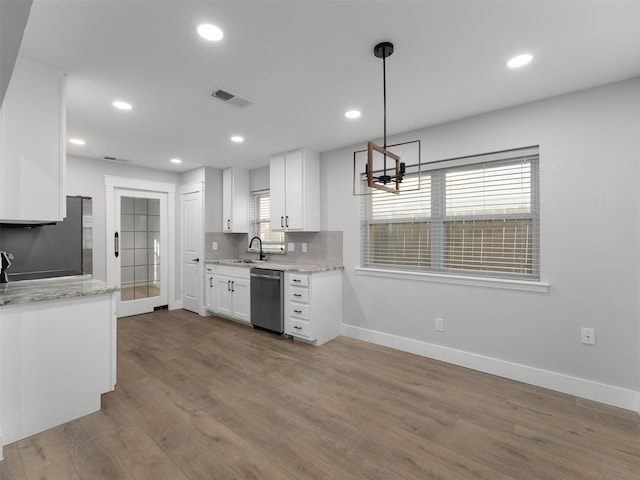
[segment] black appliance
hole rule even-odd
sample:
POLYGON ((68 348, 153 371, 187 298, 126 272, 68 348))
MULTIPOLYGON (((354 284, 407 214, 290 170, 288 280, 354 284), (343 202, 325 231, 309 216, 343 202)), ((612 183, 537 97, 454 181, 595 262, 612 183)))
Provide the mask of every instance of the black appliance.
POLYGON ((284 272, 282 271, 260 268, 252 268, 250 275, 251 307, 251 324, 256 328, 269 331, 281 335, 284 331, 284 327, 283 280, 284 272))

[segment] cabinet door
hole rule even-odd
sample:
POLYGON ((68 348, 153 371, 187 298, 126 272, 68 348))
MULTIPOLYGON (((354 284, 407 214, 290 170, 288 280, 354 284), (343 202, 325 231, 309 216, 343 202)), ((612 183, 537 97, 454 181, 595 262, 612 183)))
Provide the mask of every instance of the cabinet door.
POLYGON ((235 278, 233 281, 233 306, 234 312, 233 316, 237 319, 250 324, 250 281, 245 279, 239 279, 235 278))
POLYGON ((215 291, 216 293, 215 275, 208 274, 205 278, 206 282, 205 284, 206 294, 206 308, 209 310, 216 310, 216 298, 215 291))
POLYGON ((303 152, 297 151, 286 155, 285 170, 286 170, 285 177, 285 227, 289 230, 302 230, 304 227, 304 211, 305 207, 304 186, 305 179, 304 174, 303 152))
POLYGON ((281 231, 285 230, 285 196, 286 182, 285 159, 285 155, 281 155, 270 159, 270 187, 271 209, 271 231, 281 231))
POLYGON ((229 316, 232 316, 233 312, 233 308, 231 286, 232 277, 217 275, 215 283, 216 299, 215 309, 218 313, 229 316))
POLYGON ((223 172, 223 232, 232 232, 232 215, 233 193, 233 173, 232 169, 224 169, 223 172))
POLYGON ((64 194, 64 168, 66 160, 66 151, 64 111, 64 75, 43 66, 19 59, 16 65, 0 111, 0 219, 11 221, 61 221, 66 215, 66 200, 64 194))
POLYGON ((223 232, 244 233, 248 233, 248 206, 249 192, 248 169, 234 168, 223 169, 223 232))

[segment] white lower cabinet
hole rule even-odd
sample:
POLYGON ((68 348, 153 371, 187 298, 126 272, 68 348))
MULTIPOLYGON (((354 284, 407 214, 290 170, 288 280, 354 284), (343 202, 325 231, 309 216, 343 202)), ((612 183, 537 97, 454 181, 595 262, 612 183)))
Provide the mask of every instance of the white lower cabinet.
POLYGON ((212 290, 214 290, 215 300, 213 311, 219 314, 239 321, 250 325, 250 268, 223 266, 225 265, 216 265, 212 290))
POLYGON ((284 292, 285 314, 284 325, 286 334, 315 345, 320 345, 340 335, 342 322, 342 270, 332 270, 327 272, 309 273, 285 272, 285 285, 284 292))

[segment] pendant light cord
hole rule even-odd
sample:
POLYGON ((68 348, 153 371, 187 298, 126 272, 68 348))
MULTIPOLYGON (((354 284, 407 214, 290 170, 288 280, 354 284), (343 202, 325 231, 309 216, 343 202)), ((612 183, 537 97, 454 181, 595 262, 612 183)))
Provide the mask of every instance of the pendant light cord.
MULTIPOLYGON (((386 103, 386 55, 384 55, 382 59, 383 61, 383 113, 384 125, 383 129, 384 133, 384 149, 386 153, 387 147, 387 126, 386 103)), ((387 184, 386 180, 387 176, 387 156, 385 152, 383 163, 383 171, 384 179, 383 183, 387 184)))
POLYGON ((384 149, 387 150, 387 126, 386 103, 386 57, 383 56, 383 107, 384 129, 384 149))

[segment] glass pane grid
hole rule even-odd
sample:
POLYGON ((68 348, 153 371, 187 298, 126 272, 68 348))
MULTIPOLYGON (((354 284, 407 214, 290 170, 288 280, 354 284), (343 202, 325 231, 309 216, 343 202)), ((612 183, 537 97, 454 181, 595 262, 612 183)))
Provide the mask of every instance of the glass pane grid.
POLYGON ((131 301, 160 295, 160 251, 159 234, 160 226, 159 205, 160 201, 156 199, 125 197, 121 197, 121 230, 122 234, 121 245, 121 301, 131 301))

